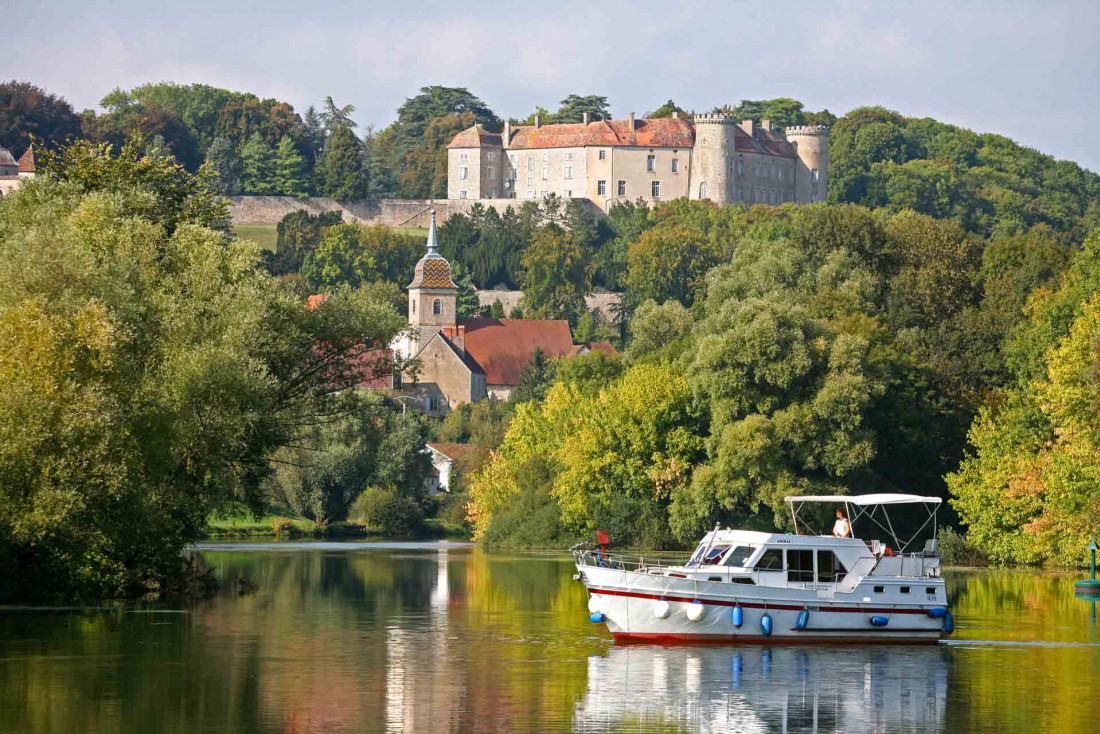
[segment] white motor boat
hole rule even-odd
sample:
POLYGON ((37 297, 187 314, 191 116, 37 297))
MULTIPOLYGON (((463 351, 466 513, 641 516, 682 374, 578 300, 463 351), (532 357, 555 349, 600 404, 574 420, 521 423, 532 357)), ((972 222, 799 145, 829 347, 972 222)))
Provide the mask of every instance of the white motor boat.
POLYGON ((595 549, 574 549, 578 579, 588 588, 590 619, 606 625, 616 640, 653 641, 828 643, 848 642, 902 644, 933 643, 954 630, 940 568, 936 534, 936 515, 941 499, 899 493, 849 496, 787 496, 794 524, 794 534, 716 528, 706 534, 687 562, 677 565, 650 558, 608 553, 605 545, 595 549), (823 503, 845 507, 851 526, 872 524, 893 542, 814 534, 801 514, 807 505, 823 503), (905 507, 911 527, 914 506, 923 507, 927 517, 906 543, 894 533, 889 508, 905 507), (930 527, 931 537, 916 550, 912 548, 930 527))

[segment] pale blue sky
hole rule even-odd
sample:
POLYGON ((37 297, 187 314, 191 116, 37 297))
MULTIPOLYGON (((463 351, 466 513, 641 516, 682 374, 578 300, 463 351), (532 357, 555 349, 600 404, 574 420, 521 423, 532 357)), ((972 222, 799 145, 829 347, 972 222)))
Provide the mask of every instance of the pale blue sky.
POLYGON ((468 87, 502 116, 525 116, 537 103, 552 109, 568 93, 607 95, 617 116, 654 109, 670 97, 685 108, 705 109, 744 98, 795 97, 812 109, 827 107, 838 115, 862 104, 881 104, 914 116, 929 116, 978 130, 1005 134, 1027 145, 1100 171, 1100 148, 1090 127, 1100 110, 1100 2, 985 0, 964 3, 921 0, 865 2, 618 1, 580 2, 336 2, 196 0, 159 6, 149 0, 42 0, 10 3, 4 13, 8 49, 0 76, 30 80, 66 97, 78 110, 93 106, 114 86, 130 87, 148 81, 203 82, 291 101, 299 111, 331 94, 339 104, 354 103, 360 124, 387 125, 401 101, 429 83, 468 87))

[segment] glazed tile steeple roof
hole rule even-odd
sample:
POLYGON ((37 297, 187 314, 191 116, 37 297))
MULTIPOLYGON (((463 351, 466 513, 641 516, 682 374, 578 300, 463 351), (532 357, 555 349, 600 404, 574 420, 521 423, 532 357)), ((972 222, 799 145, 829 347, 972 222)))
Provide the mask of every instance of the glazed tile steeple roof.
POLYGON ((438 289, 458 289, 452 279, 449 262, 438 252, 438 243, 435 210, 431 214, 431 219, 427 243, 427 252, 415 266, 414 278, 407 288, 438 289))

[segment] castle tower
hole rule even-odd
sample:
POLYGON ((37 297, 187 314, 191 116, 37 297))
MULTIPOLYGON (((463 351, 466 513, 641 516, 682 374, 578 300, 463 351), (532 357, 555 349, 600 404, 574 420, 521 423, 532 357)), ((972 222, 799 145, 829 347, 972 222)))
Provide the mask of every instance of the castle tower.
POLYGON ((794 146, 798 159, 795 178, 796 188, 796 201, 800 203, 808 203, 827 200, 828 182, 828 127, 821 125, 788 127, 785 132, 787 139, 794 146))
POLYGON ((457 321, 457 286, 452 280, 449 262, 438 251, 438 242, 435 210, 432 210, 427 243, 427 252, 415 266, 414 277, 409 286, 409 303, 408 320, 411 328, 409 337, 395 347, 407 356, 414 356, 433 334, 442 331, 454 333, 457 321))
POLYGON ((732 165, 735 148, 736 119, 731 115, 722 113, 695 115, 695 142, 692 158, 690 199, 708 199, 720 205, 734 202, 734 176, 732 165))

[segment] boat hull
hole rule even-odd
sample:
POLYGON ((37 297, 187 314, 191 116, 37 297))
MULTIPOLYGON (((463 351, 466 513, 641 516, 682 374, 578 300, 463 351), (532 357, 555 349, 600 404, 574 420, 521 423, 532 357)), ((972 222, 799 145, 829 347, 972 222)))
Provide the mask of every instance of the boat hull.
POLYGON ((877 605, 848 598, 821 598, 813 591, 744 586, 731 590, 729 583, 720 585, 665 578, 653 578, 643 574, 586 568, 586 583, 590 596, 590 608, 596 620, 605 622, 612 635, 619 641, 666 643, 692 642, 761 644, 777 643, 935 644, 944 634, 944 619, 930 616, 931 605, 877 605), (658 616, 664 609, 658 602, 667 602, 667 616, 658 616), (765 614, 770 620, 770 635, 765 630, 765 614), (740 627, 737 623, 736 608, 740 608, 740 627))

